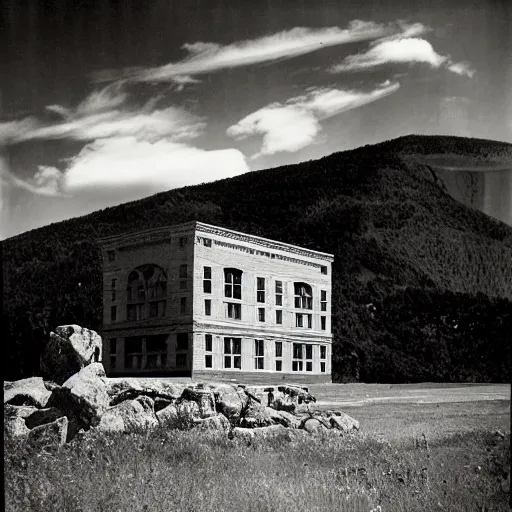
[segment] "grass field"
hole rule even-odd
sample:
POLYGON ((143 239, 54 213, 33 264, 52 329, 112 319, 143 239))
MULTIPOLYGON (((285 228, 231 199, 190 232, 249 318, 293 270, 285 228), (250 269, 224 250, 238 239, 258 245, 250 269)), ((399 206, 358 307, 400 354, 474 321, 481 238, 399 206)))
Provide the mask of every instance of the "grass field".
MULTIPOLYGON (((229 440, 225 434, 208 434, 191 431, 172 431, 109 438, 92 436, 66 446, 53 454, 32 454, 24 446, 5 445, 5 498, 7 511, 163 511, 338 511, 496 511, 509 510, 510 488, 510 400, 498 400, 428 403, 392 403, 405 389, 401 388, 387 402, 343 407, 344 411, 361 421, 361 434, 342 437, 331 432, 316 437, 283 435, 273 439, 252 441, 229 440)), ((324 395, 317 393, 319 407, 332 407, 333 397, 343 401, 350 388, 337 386, 324 395)), ((443 393, 431 388, 433 399, 443 393)), ((467 394, 478 388, 469 387, 467 394)))

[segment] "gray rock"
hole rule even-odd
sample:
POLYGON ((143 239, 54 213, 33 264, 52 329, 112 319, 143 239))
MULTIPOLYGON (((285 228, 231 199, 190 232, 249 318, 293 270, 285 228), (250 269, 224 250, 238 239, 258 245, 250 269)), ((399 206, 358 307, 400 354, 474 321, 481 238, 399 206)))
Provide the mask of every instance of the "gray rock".
POLYGON ((354 430, 359 430, 359 422, 348 415, 344 413, 338 413, 329 417, 329 421, 333 428, 335 428, 341 431, 348 432, 354 430))
POLYGON ((195 402, 199 408, 199 413, 202 418, 208 417, 216 415, 216 409, 214 395, 212 389, 196 388, 185 388, 182 393, 179 402, 185 401, 190 402, 195 402))
POLYGON ((48 407, 54 407, 62 411, 69 418, 68 441, 82 428, 85 430, 97 425, 103 413, 107 410, 109 403, 104 369, 101 363, 93 363, 84 368, 78 373, 69 378, 62 387, 54 390, 48 402, 48 407))
POLYGON ((242 411, 247 405, 249 398, 242 389, 237 389, 230 386, 230 387, 217 388, 215 392, 216 406, 217 411, 223 414, 227 418, 233 421, 239 421, 242 411))
POLYGON ((67 436, 68 420, 65 416, 50 423, 36 427, 29 432, 27 439, 27 443, 32 446, 41 449, 49 450, 61 446, 66 443, 67 436))
POLYGON ((173 402, 180 398, 186 385, 185 383, 175 383, 163 380, 136 378, 127 378, 125 379, 109 379, 107 392, 110 398, 110 406, 116 405, 125 400, 131 400, 143 395, 148 396, 156 400, 157 398, 173 402))
POLYGON ((227 431, 230 429, 230 423, 228 419, 224 415, 220 414, 220 415, 195 420, 196 427, 200 430, 204 430, 227 431))
POLYGON ((300 419, 296 416, 288 412, 284 411, 280 411, 274 410, 272 418, 275 422, 281 424, 285 427, 295 429, 299 428, 300 424, 300 419))
POLYGON ((8 381, 4 382, 4 404, 35 406, 35 407, 42 408, 46 406, 50 397, 51 392, 47 390, 41 377, 33 377, 14 381, 8 381))
POLYGON ((101 361, 102 341, 100 336, 94 331, 75 325, 58 326, 55 332, 50 333, 50 339, 44 348, 40 359, 41 371, 48 377, 56 383, 61 384, 72 375, 78 372, 83 368, 92 363, 101 361))
MULTIPOLYGON (((240 423, 240 427, 253 428, 268 426, 276 424, 275 418, 278 411, 260 404, 251 403, 246 410, 244 415, 241 419, 240 423)), ((278 419, 281 419, 280 415, 278 419)))
POLYGON ((35 407, 31 406, 15 406, 7 404, 4 407, 4 435, 5 439, 17 439, 26 438, 30 431, 25 422, 25 418, 39 410, 35 407))
POLYGON ((56 408, 52 407, 50 408, 40 409, 36 410, 29 415, 25 418, 25 422, 26 426, 30 429, 49 423, 51 423, 64 416, 65 416, 63 412, 56 408))
POLYGON ((154 428, 158 425, 158 420, 146 402, 145 406, 140 400, 128 400, 110 408, 103 414, 97 427, 97 431, 105 433, 142 433, 154 428))
POLYGON ((288 431, 285 427, 279 424, 280 425, 273 425, 264 427, 252 428, 235 427, 231 432, 233 438, 244 440, 249 442, 254 439, 264 439, 274 437, 278 435, 282 435, 287 433, 288 431))
POLYGON ((325 426, 319 419, 315 418, 307 418, 306 420, 302 422, 301 427, 302 428, 306 431, 310 433, 315 433, 326 428, 325 426))

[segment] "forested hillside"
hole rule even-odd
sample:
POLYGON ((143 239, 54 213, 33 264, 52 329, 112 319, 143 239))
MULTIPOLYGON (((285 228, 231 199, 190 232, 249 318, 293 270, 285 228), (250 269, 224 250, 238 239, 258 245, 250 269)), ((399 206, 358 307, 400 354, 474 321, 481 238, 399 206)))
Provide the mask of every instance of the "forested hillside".
MULTIPOLYGON (((6 380, 36 374, 42 342, 58 324, 75 323, 97 330, 101 329, 101 271, 96 237, 180 223, 194 219, 335 254, 333 281, 333 374, 335 380, 394 381, 508 381, 512 324, 512 228, 453 200, 430 167, 403 158, 411 144, 411 137, 334 154, 319 160, 252 173, 212 183, 170 191, 32 231, 4 241, 4 312, 2 337, 8 351, 6 380)), ((469 152, 483 155, 510 150, 510 145, 472 139, 414 136, 415 151, 441 153, 448 143, 447 152, 469 152)))

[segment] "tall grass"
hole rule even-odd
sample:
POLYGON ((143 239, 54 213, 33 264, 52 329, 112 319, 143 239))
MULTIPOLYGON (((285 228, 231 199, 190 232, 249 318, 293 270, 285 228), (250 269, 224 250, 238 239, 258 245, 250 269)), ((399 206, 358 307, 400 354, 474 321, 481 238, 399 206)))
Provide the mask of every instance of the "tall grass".
POLYGON ((55 453, 35 453, 22 444, 5 443, 5 499, 7 511, 69 512, 208 511, 306 511, 369 512, 381 506, 382 511, 495 511, 507 509, 509 496, 510 433, 503 439, 484 432, 474 432, 425 443, 403 442, 380 442, 367 436, 343 437, 328 432, 317 437, 285 434, 272 439, 247 441, 227 438, 226 434, 172 430, 142 434, 107 436, 89 435, 63 447, 55 453))

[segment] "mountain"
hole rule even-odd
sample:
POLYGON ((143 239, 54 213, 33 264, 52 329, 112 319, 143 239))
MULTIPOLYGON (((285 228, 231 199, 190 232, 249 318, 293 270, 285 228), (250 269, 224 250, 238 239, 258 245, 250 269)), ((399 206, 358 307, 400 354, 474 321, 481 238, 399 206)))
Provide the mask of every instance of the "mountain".
POLYGON ((207 184, 173 190, 18 235, 3 242, 5 301, 2 335, 7 351, 6 379, 20 378, 37 373, 40 349, 50 330, 60 324, 75 323, 97 330, 101 327, 101 271, 96 237, 198 220, 335 254, 333 277, 333 376, 337 381, 358 380, 369 382, 441 381, 508 381, 512 322, 512 227, 452 199, 445 184, 434 169, 433 158, 449 155, 490 163, 510 153, 512 145, 465 138, 412 136, 334 154, 315 161, 255 172, 207 184))

